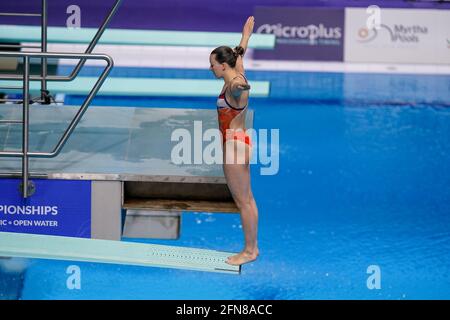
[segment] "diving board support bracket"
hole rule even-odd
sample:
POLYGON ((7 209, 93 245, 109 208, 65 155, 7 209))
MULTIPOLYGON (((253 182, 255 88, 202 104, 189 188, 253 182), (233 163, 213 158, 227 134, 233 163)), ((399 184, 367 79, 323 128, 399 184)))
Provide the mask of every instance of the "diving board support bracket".
POLYGON ((180 235, 181 211, 164 211, 145 209, 143 210, 123 209, 123 203, 124 194, 122 181, 109 181, 93 180, 91 183, 91 239, 115 240, 120 241, 123 237, 127 238, 156 239, 178 239, 180 235), (126 211, 124 216, 122 210, 126 211))
POLYGON ((118 181, 95 181, 91 181, 91 238, 96 239, 117 240, 121 240, 122 232, 122 217, 120 213, 122 205, 121 201, 122 193, 122 182, 118 181))
POLYGON ((130 209, 126 211, 124 226, 122 235, 124 238, 159 239, 175 240, 179 239, 181 222, 181 212, 171 211, 164 212, 160 211, 138 210, 132 210, 130 209))

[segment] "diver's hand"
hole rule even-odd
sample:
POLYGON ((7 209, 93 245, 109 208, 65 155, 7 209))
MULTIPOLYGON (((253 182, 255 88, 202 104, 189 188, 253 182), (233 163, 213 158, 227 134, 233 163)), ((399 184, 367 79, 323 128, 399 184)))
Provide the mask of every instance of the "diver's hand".
POLYGON ((254 24, 254 17, 252 16, 250 16, 247 20, 243 28, 242 35, 249 38, 253 32, 254 24))
POLYGON ((248 84, 241 84, 243 85, 239 85, 238 84, 237 89, 243 91, 250 90, 251 86, 248 84))

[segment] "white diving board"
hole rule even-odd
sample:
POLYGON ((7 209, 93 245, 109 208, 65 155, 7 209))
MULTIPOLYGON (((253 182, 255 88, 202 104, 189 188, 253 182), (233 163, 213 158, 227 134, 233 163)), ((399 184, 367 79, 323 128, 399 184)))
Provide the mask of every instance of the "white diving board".
POLYGON ((171 268, 233 274, 240 274, 241 267, 229 265, 225 261, 228 256, 234 254, 212 250, 200 249, 119 241, 101 240, 18 233, 0 232, 0 256, 7 257, 15 257, 62 260, 131 265, 152 267, 171 268))
MULTIPOLYGON (((170 46, 192 46, 215 47, 223 45, 236 46, 239 42, 241 37, 241 33, 210 32, 184 31, 170 31, 127 29, 109 29, 105 30, 99 41, 102 44, 127 45, 147 45, 170 46)), ((97 28, 82 28, 74 29, 63 27, 48 27, 47 31, 49 43, 89 43, 97 31, 97 28)), ((41 42, 41 26, 0 25, 0 42, 41 42)), ((269 34, 253 34, 249 42, 249 47, 257 49, 273 49, 275 46, 275 35, 269 34)))
MULTIPOLYGON (((97 95, 144 96, 181 96, 210 97, 217 96, 223 86, 223 82, 217 80, 195 79, 174 79, 144 78, 131 78, 109 77, 104 82, 97 95)), ((77 77, 73 81, 67 82, 59 82, 49 81, 47 84, 48 89, 53 93, 60 93, 84 95, 88 93, 98 79, 97 77, 77 77)), ((266 97, 269 95, 270 83, 266 81, 250 81, 252 97, 266 97)), ((10 80, 0 80, 0 87, 17 87, 22 85, 22 81, 10 80)), ((30 81, 30 92, 35 93, 40 93, 40 81, 30 81)), ((0 91, 8 93, 21 93, 22 89, 12 88, 14 89, 1 89, 0 91)))

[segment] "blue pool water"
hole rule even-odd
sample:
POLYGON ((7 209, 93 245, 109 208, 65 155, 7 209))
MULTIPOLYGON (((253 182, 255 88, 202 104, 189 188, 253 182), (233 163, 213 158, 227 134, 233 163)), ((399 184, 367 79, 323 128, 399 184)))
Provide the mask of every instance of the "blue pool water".
MULTIPOLYGON (((278 175, 260 176, 259 164, 252 167, 252 183, 260 214, 259 241, 261 256, 257 262, 244 266, 241 276, 166 269, 56 261, 30 260, 19 295, 21 299, 427 299, 450 299, 450 76, 277 72, 247 72, 250 80, 266 80, 271 82, 270 98, 251 99, 251 106, 255 111, 255 128, 280 129, 280 163, 278 175), (82 290, 69 290, 66 285, 68 265, 79 265, 82 273, 82 290), (379 266, 381 273, 381 289, 369 290, 367 286, 367 268, 371 265, 379 266)), ((242 231, 238 215, 193 213, 183 215, 181 239, 174 241, 148 240, 148 242, 232 251, 240 251, 242 244, 242 231)), ((94 105, 214 108, 214 98, 122 98, 104 97, 95 99, 94 105)), ((188 70, 116 68, 111 76, 128 76, 186 78, 211 78, 208 71, 188 70)), ((79 104, 82 97, 67 97, 67 104, 79 104)), ((97 73, 96 68, 88 68, 86 75, 97 73)))

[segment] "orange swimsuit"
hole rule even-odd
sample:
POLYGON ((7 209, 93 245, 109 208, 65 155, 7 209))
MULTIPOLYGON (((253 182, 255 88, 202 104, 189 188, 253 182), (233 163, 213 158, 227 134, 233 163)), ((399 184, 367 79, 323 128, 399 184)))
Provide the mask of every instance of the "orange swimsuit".
MULTIPOLYGON (((222 134, 223 143, 230 139, 238 140, 243 142, 250 146, 252 145, 250 137, 244 130, 240 128, 236 129, 230 129, 230 125, 233 119, 240 114, 246 109, 248 105, 247 105, 242 108, 235 108, 229 104, 226 98, 226 92, 227 88, 218 96, 217 104, 218 118, 219 124, 219 128, 222 134)), ((247 79, 242 75, 246 81, 247 83, 247 79)))

